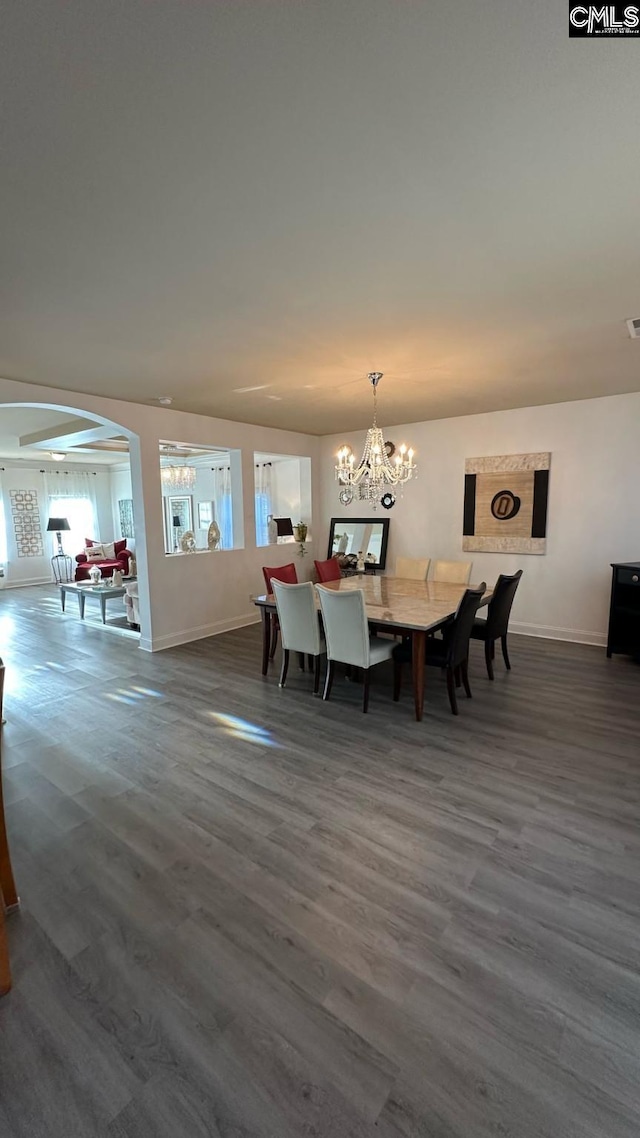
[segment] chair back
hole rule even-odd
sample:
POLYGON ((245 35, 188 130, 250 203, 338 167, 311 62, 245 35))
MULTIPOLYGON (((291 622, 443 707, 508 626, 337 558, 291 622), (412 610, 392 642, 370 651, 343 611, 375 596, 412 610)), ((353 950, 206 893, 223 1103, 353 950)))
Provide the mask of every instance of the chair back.
POLYGON ((493 640, 506 635, 512 606, 523 570, 519 571, 512 575, 501 574, 496 583, 492 599, 489 604, 486 625, 486 638, 493 640))
POLYGON ((433 581, 437 582, 467 585, 470 579, 473 562, 446 561, 436 560, 434 567, 433 581))
POLYGON ((471 634, 476 614, 486 590, 486 585, 483 581, 476 589, 466 589, 461 599, 453 621, 444 631, 444 636, 448 666, 454 668, 467 659, 471 634))
POLYGON ((341 579, 341 570, 337 559, 333 557, 324 561, 315 560, 314 563, 319 583, 324 583, 341 579))
POLYGON ((273 577, 272 585, 281 633, 283 648, 316 656, 322 652, 318 611, 316 605, 314 587, 311 582, 296 584, 285 584, 273 577))
POLYGON ((267 594, 272 593, 271 584, 271 580, 277 580, 289 584, 296 584, 298 581, 295 563, 290 563, 285 565, 271 568, 267 567, 262 567, 266 588, 267 594))
POLYGON ((368 668, 370 664, 370 645, 368 624, 363 593, 360 589, 347 592, 341 592, 317 586, 321 609, 327 648, 327 658, 359 667, 368 668))
POLYGON ((416 580, 425 581, 427 577, 430 565, 431 559, 429 558, 414 559, 410 558, 399 557, 396 559, 395 572, 395 577, 410 580, 416 580))

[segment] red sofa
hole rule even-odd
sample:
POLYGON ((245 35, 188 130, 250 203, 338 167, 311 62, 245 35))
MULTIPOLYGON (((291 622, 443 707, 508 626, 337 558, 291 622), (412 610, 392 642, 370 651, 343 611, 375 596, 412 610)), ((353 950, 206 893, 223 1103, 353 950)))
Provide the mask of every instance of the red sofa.
MULTIPOLYGON (((101 571, 103 577, 110 577, 116 569, 126 575, 129 571, 129 561, 133 555, 126 547, 126 539, 114 542, 116 560, 97 560, 89 561, 84 551, 76 556, 77 567, 75 573, 75 581, 89 580, 89 571, 92 566, 97 566, 101 571)), ((85 539, 85 547, 90 547, 97 543, 89 539, 85 539)))

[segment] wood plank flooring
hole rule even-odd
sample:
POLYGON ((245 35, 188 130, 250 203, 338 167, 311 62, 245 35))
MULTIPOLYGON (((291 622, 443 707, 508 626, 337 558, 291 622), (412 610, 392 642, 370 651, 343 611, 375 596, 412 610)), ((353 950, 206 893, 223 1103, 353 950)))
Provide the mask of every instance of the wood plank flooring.
POLYGON ((3 753, 8 821, 22 911, 8 920, 15 987, 0 1003, 0 1138, 558 1138, 638 1138, 640 1131, 640 668, 596 648, 513 637, 511 674, 498 661, 494 685, 485 677, 482 644, 472 648, 472 702, 461 697, 459 718, 449 713, 445 684, 429 670, 424 722, 414 723, 410 695, 393 704, 390 671, 377 670, 367 717, 360 712, 361 689, 339 678, 328 705, 311 697, 312 677, 292 669, 286 690, 277 688, 278 658, 266 680, 260 676, 260 626, 153 655, 69 613, 63 617, 53 589, 0 591, 0 654, 7 664, 3 753))

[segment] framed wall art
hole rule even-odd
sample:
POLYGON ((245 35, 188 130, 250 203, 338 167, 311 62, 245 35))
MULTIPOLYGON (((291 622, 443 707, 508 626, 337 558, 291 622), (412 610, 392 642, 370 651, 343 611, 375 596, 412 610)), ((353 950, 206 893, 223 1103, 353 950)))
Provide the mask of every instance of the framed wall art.
POLYGON ((546 553, 547 514, 550 462, 550 452, 496 456, 467 459, 465 463, 465 479, 463 537, 462 549, 466 552, 480 552, 542 554, 546 553))

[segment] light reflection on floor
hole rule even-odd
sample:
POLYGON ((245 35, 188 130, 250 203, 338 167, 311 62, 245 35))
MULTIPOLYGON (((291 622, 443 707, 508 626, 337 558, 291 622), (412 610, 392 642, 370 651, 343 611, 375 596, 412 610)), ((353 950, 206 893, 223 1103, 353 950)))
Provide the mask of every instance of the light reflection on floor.
POLYGON ((267 730, 242 718, 236 716, 218 712, 210 711, 203 713, 209 718, 215 721, 226 733, 235 738, 264 747, 278 747, 279 745, 273 738, 272 734, 267 730))
POLYGON ((131 685, 130 687, 120 688, 115 692, 111 692, 103 693, 105 698, 111 701, 126 704, 134 707, 138 701, 143 701, 148 698, 152 698, 159 699, 164 698, 164 693, 155 689, 144 687, 137 685, 131 685))

